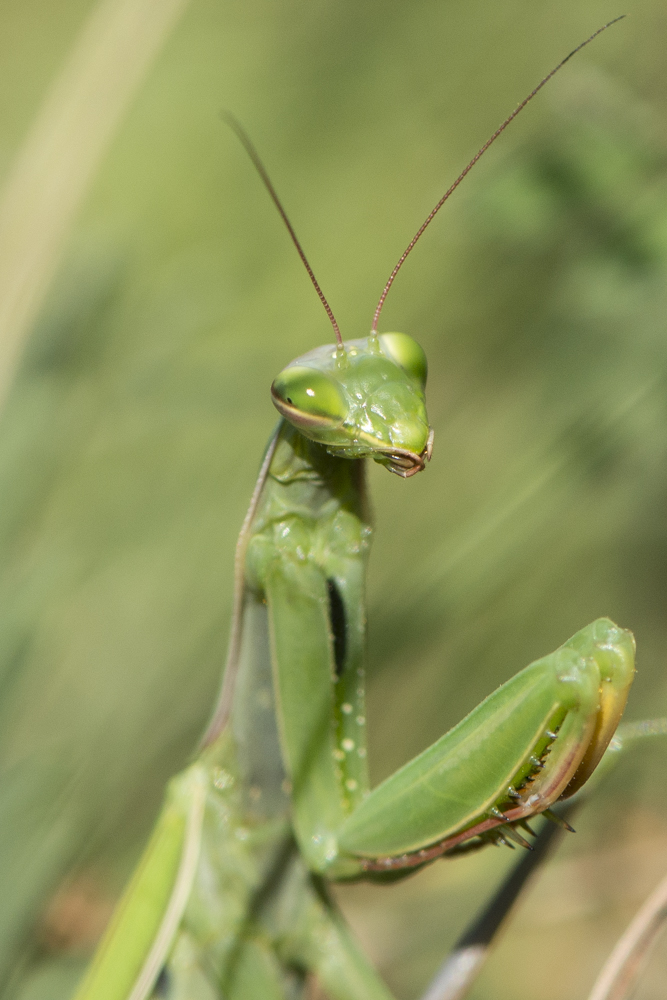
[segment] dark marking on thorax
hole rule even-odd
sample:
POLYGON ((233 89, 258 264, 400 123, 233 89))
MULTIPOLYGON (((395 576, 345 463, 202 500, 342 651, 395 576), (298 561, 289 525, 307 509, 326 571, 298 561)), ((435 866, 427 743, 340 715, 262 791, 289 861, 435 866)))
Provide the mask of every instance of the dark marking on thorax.
POLYGON ((330 578, 327 581, 327 589, 329 601, 329 615, 333 641, 334 660, 336 677, 340 677, 344 669, 347 650, 347 624, 345 608, 341 593, 334 579, 330 578))

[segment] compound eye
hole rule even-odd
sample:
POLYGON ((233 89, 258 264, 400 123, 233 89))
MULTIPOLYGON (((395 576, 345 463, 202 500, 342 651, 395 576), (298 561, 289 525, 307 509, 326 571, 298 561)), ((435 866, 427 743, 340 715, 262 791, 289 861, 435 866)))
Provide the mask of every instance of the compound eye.
POLYGON ((384 353, 402 368, 420 384, 422 388, 425 388, 427 377, 427 360, 424 351, 411 336, 401 333, 395 332, 380 335, 380 342, 384 353))
POLYGON ((343 391, 338 383, 331 377, 316 369, 295 365, 283 370, 275 380, 271 388, 273 403, 285 417, 298 426, 325 427, 337 426, 343 422, 348 412, 348 405, 343 391))

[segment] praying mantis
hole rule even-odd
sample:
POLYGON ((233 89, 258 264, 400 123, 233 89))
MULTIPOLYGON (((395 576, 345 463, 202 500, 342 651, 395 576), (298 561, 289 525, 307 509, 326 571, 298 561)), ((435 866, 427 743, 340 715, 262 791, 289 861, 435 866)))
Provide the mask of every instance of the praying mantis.
POLYGON ((390 994, 359 949, 327 894, 326 880, 397 880, 441 856, 500 841, 526 845, 530 819, 577 792, 597 769, 623 712, 634 673, 634 641, 630 632, 600 618, 508 681, 433 745, 371 791, 367 771, 364 695, 364 578, 372 530, 364 481, 364 459, 369 457, 406 480, 424 469, 432 454, 433 438, 425 409, 426 357, 407 333, 379 333, 379 317, 388 292, 402 264, 439 209, 482 154, 566 60, 562 61, 496 131, 436 205, 399 259, 380 297, 369 337, 343 341, 331 311, 261 163, 243 132, 232 122, 278 207, 332 323, 337 343, 314 349, 287 366, 272 383, 272 399, 282 418, 267 448, 237 548, 235 606, 229 654, 219 702, 195 763, 173 779, 153 835, 75 1000, 142 1000, 146 997, 246 1000, 300 997, 313 974, 333 1000, 389 1000, 390 994))

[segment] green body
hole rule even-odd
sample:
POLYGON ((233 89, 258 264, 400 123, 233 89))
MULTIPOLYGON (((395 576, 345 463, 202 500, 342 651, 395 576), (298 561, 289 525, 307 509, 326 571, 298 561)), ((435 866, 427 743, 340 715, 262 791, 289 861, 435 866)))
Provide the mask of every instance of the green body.
POLYGON ((346 351, 323 347, 291 364, 273 383, 273 399, 284 417, 268 449, 238 549, 236 613, 223 695, 197 761, 173 781, 153 838, 76 1000, 143 1000, 153 989, 170 1000, 252 1000, 300 997, 308 975, 314 972, 332 1000, 379 1000, 390 996, 357 948, 327 896, 325 879, 396 878, 461 845, 517 838, 516 826, 578 788, 595 768, 620 718, 634 671, 633 636, 604 618, 585 628, 554 653, 529 666, 493 693, 455 728, 371 792, 368 783, 364 708, 365 575, 371 532, 364 482, 364 456, 369 455, 403 477, 420 470, 430 455, 432 440, 424 408, 425 358, 413 340, 399 333, 349 343, 346 351))

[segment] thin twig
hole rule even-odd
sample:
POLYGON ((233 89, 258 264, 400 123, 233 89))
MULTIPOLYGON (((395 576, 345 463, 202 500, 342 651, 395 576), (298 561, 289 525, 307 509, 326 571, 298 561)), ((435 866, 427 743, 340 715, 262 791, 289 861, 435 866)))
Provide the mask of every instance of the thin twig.
MULTIPOLYGON (((556 847, 563 833, 563 828, 545 821, 534 842, 532 851, 523 855, 510 871, 497 891, 461 937, 437 973, 421 1000, 462 1000, 468 992, 486 960, 491 946, 500 928, 525 885, 556 847)), ((575 803, 556 810, 561 818, 571 817, 576 808, 575 803)))
POLYGON ((627 1000, 634 988, 657 937, 667 921, 667 875, 646 901, 618 941, 596 981, 588 1000, 627 1000))

